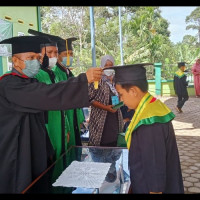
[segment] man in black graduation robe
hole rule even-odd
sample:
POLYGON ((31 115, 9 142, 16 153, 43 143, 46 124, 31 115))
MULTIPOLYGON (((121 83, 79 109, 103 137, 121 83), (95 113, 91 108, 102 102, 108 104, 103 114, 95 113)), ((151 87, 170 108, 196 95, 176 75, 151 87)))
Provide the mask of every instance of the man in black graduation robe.
MULTIPOLYGON (((38 82, 35 78, 30 78, 17 70, 13 69, 11 74, 6 74, 0 78, 0 159, 1 163, 0 168, 0 193, 20 193, 36 178, 47 168, 47 158, 49 154, 48 149, 49 151, 48 145, 50 145, 45 126, 44 115, 43 111, 50 110, 64 110, 79 107, 84 107, 89 106, 88 93, 88 83, 101 78, 100 77, 99 69, 90 69, 86 73, 82 74, 75 78, 71 78, 67 81, 60 82, 56 84, 48 85, 38 82)), ((1 43, 8 43, 12 44, 13 54, 17 53, 30 52, 40 53, 40 44, 50 42, 47 39, 39 36, 21 36, 19 40, 17 37, 2 41, 1 43)))
POLYGON ((148 63, 138 64, 124 66, 116 66, 111 69, 115 69, 115 76, 116 88, 119 94, 120 98, 129 109, 134 109, 135 112, 125 134, 125 138, 129 152, 128 160, 129 164, 131 184, 131 189, 132 193, 148 194, 155 193, 184 193, 183 181, 181 171, 179 155, 174 131, 172 121, 175 116, 171 110, 162 102, 151 95, 148 91, 148 85, 146 77, 146 69, 142 66, 151 65, 148 63))

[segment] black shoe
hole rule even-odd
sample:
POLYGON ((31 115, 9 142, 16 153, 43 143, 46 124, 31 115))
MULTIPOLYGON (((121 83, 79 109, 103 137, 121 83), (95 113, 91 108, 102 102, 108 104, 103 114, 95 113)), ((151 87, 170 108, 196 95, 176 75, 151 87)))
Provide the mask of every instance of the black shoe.
POLYGON ((184 112, 182 111, 181 108, 176 107, 176 110, 180 113, 184 112))

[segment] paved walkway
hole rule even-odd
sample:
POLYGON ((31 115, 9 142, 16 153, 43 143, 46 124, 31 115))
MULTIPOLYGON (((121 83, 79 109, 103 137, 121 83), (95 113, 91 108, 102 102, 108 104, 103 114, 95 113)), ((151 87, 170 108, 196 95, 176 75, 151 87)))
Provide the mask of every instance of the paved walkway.
POLYGON ((174 113, 176 116, 174 120, 173 119, 173 124, 175 131, 180 158, 181 164, 182 172, 184 183, 185 194, 189 194, 200 193, 200 98, 190 97, 188 101, 185 104, 182 109, 184 113, 178 113, 175 108, 177 101, 177 97, 161 97, 160 100, 166 104, 174 113))

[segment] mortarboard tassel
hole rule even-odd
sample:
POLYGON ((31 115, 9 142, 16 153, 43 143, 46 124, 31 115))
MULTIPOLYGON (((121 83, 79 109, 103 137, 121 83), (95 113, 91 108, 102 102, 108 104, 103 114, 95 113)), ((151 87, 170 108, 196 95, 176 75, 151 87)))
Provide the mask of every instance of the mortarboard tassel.
POLYGON ((98 81, 94 81, 94 88, 97 89, 98 89, 98 81))
POLYGON ((69 66, 70 64, 70 58, 68 52, 68 46, 67 41, 66 39, 66 44, 67 56, 67 61, 66 65, 69 66))

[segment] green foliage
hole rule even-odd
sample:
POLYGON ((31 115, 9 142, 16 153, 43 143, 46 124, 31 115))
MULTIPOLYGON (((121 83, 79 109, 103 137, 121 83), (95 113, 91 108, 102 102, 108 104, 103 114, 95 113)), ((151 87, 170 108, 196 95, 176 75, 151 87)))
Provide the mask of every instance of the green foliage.
MULTIPOLYGON (((192 12, 191 15, 186 17, 186 23, 190 23, 187 27, 187 29, 192 28, 198 30, 199 35, 197 37, 186 35, 181 43, 174 44, 169 40, 170 32, 168 29, 169 24, 167 20, 162 17, 162 14, 158 6, 125 6, 121 8, 121 18, 123 41, 123 56, 125 64, 131 64, 143 62, 148 62, 152 63, 159 62, 163 63, 162 70, 162 79, 172 79, 174 73, 177 69, 177 62, 182 61, 187 62, 189 67, 200 55, 200 42, 197 42, 200 34, 200 9, 199 7, 192 12)), ((78 37, 77 41, 73 42, 74 50, 74 65, 73 73, 76 75, 85 71, 92 66, 91 40, 90 19, 89 7, 51 6, 47 7, 41 7, 42 32, 58 35, 63 38, 73 37, 72 36, 78 37)), ((95 31, 96 65, 100 67, 100 60, 103 55, 110 54, 115 58, 115 65, 120 65, 121 61, 120 54, 119 23, 119 19, 118 6, 95 6, 94 9, 95 31)), ((153 71, 150 67, 148 70, 149 77, 153 78, 153 71)))
POLYGON ((185 21, 187 22, 185 23, 190 23, 186 28, 186 30, 190 29, 197 30, 198 32, 198 36, 199 42, 200 44, 200 7, 198 7, 193 11, 192 12, 189 16, 187 16, 185 21))

